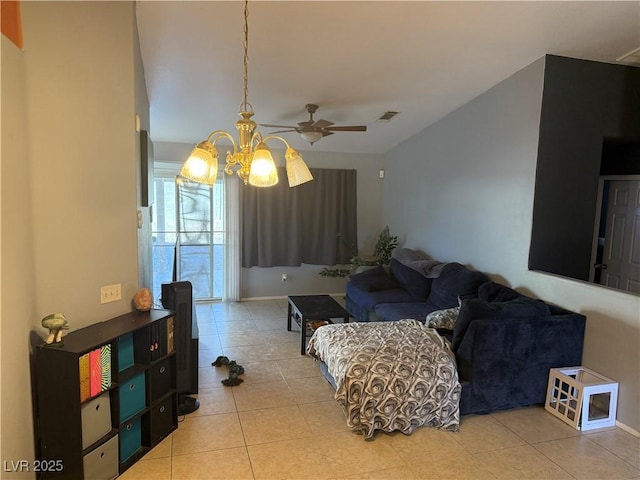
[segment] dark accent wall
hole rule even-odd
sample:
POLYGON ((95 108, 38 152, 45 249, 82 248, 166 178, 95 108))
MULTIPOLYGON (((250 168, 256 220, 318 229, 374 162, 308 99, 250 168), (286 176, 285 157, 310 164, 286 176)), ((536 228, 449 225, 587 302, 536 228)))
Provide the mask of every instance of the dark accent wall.
POLYGON ((600 175, 631 175, 640 173, 640 139, 633 140, 619 139, 605 139, 603 145, 602 158, 600 175))
MULTIPOLYGON (((640 140, 640 68, 546 55, 533 214, 533 222, 529 260, 529 269, 543 271, 588 281, 589 276, 599 178, 602 166, 603 149, 613 152, 611 145, 628 145, 640 140)), ((615 168, 616 161, 609 156, 608 168, 615 168)))

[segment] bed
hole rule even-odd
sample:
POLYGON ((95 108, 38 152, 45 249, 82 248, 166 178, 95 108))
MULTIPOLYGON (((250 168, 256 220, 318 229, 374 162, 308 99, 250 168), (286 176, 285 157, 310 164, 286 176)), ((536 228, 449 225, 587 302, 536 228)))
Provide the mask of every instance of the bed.
POLYGON ((311 338, 306 352, 323 364, 336 390, 335 398, 344 410, 349 428, 367 438, 371 438, 377 430, 388 432, 397 431, 407 434, 422 426, 429 426, 457 432, 459 425, 459 402, 461 390, 454 356, 445 341, 434 329, 428 328, 416 320, 407 319, 394 322, 374 322, 327 325, 317 329, 311 338))

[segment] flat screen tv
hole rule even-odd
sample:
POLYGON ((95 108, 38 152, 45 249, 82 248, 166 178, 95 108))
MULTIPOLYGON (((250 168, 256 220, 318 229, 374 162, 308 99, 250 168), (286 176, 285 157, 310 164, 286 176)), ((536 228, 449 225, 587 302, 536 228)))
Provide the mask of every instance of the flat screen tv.
POLYGON ((178 407, 178 415, 184 415, 191 413, 199 408, 199 402, 188 394, 198 394, 198 327, 192 292, 192 284, 187 281, 178 281, 161 285, 161 300, 164 308, 175 312, 174 319, 174 338, 176 353, 177 379, 178 407))

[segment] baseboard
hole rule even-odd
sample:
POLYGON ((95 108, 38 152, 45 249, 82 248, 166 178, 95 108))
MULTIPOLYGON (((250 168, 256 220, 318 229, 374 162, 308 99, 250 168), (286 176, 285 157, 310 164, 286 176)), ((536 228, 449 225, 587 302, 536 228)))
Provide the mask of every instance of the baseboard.
POLYGON ((286 296, 266 296, 264 297, 242 297, 240 300, 240 302, 265 301, 263 300, 276 300, 285 299, 288 297, 286 296))
MULTIPOLYGON (((246 302, 256 301, 273 300, 286 299, 288 298, 287 294, 282 296, 276 296, 254 297, 245 297, 241 298, 241 302, 248 301, 246 302)), ((322 293, 334 297, 338 297, 342 298, 346 295, 342 292, 337 293, 322 293)), ((297 295, 314 295, 312 294, 294 294, 297 295)))
POLYGON ((640 438, 640 431, 636 430, 617 420, 616 421, 616 426, 621 429, 625 431, 638 438, 640 438))

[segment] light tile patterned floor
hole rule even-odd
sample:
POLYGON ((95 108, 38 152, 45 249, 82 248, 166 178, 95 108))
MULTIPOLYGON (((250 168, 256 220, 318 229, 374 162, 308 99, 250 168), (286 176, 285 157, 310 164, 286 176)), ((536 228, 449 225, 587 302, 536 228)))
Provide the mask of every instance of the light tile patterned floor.
POLYGON ((119 478, 127 480, 249 479, 489 479, 640 479, 640 439, 618 428, 582 434, 538 407, 510 410, 483 416, 463 416, 458 434, 423 427, 411 435, 378 433, 370 442, 350 432, 346 425, 341 409, 333 399, 333 391, 312 360, 299 354, 299 332, 286 332, 286 299, 228 304, 205 304, 196 306, 200 327, 200 409, 184 418, 175 432, 119 478), (219 382, 227 376, 226 368, 210 366, 218 355, 225 355, 245 367, 244 383, 236 387, 225 387, 219 382))

